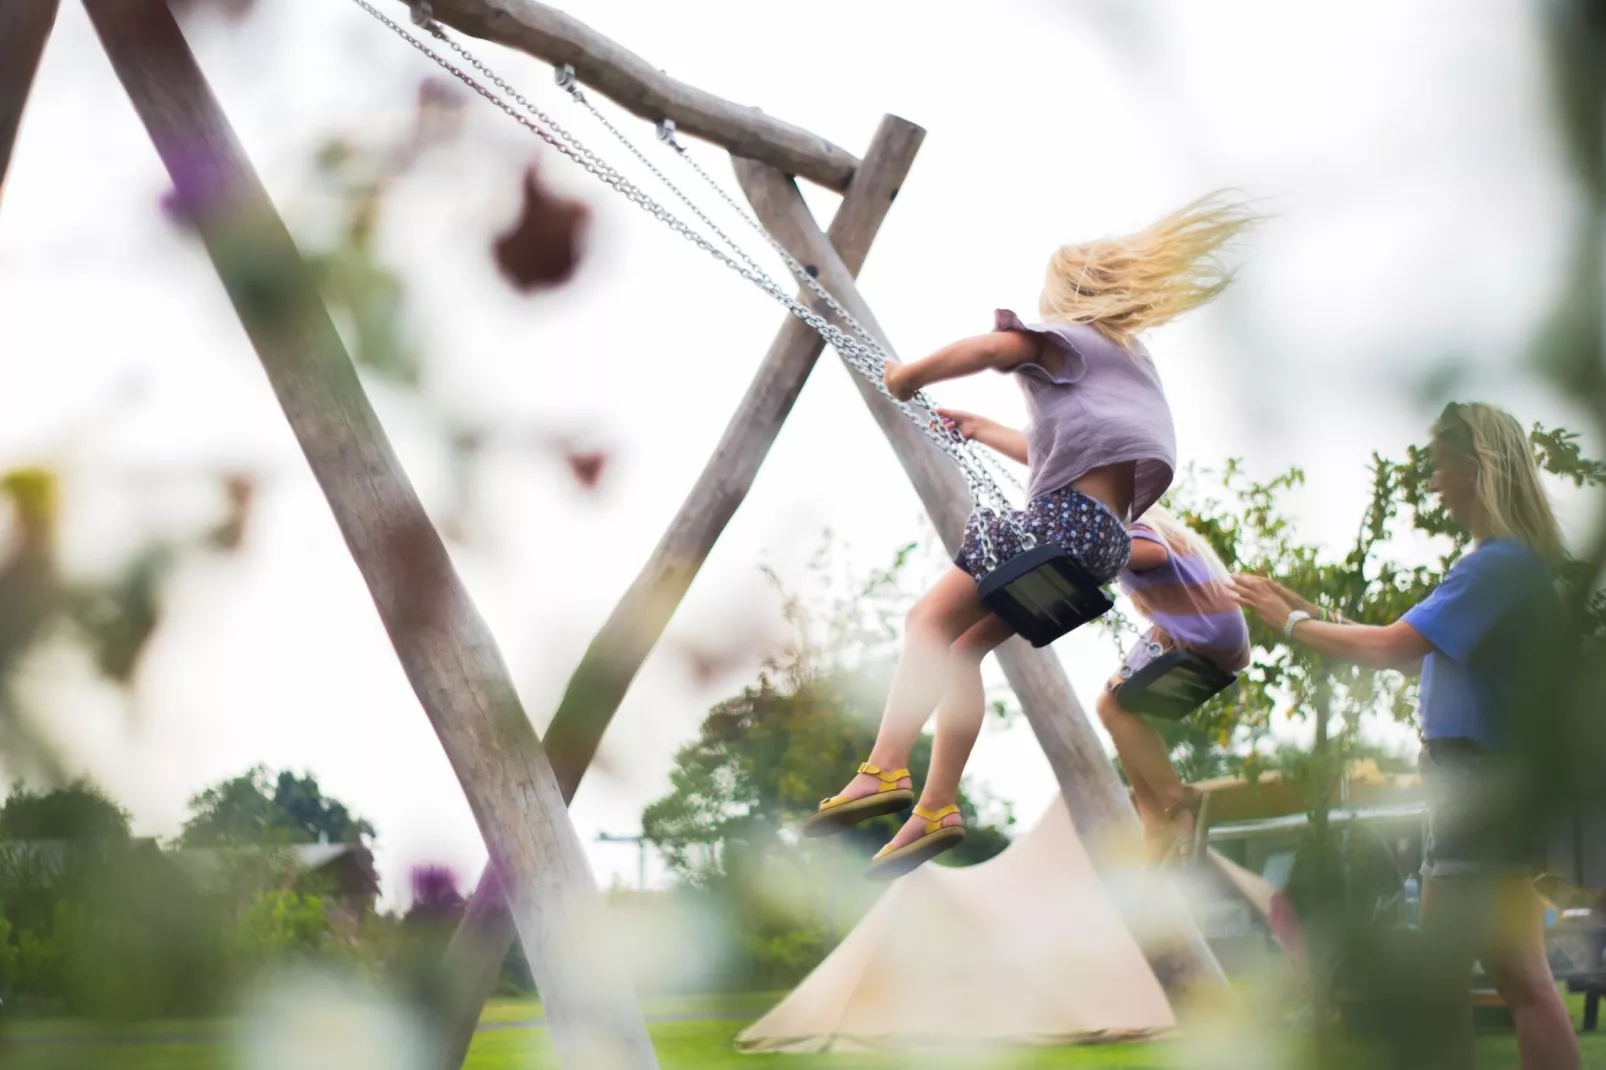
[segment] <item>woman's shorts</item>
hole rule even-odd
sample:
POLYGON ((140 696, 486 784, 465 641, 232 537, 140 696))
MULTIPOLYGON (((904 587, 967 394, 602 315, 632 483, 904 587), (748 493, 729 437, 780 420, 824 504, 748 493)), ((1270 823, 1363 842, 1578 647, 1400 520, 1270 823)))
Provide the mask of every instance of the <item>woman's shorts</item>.
MULTIPOLYGON (((1087 495, 1067 487, 1034 498, 1024 509, 1011 513, 1017 523, 1036 539, 1037 545, 1054 544, 1062 548, 1102 585, 1111 582, 1125 566, 1131 553, 1131 538, 1123 522, 1103 504, 1087 495)), ((1022 550, 1014 526, 993 510, 979 508, 967 521, 964 542, 954 564, 978 580, 989 572, 982 536, 984 530, 998 563, 1006 560, 1022 550)))
POLYGON ((1426 742, 1419 755, 1419 770, 1427 804, 1423 846, 1422 876, 1438 878, 1510 875, 1536 871, 1542 860, 1541 839, 1533 827, 1523 793, 1521 770, 1507 756, 1462 739, 1438 739, 1426 742))

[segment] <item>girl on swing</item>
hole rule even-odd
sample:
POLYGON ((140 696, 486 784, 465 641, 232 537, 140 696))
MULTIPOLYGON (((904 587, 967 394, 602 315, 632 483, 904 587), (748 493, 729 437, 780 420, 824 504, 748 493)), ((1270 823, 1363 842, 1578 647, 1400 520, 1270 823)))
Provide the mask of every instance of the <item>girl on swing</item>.
MULTIPOLYGON (((1050 259, 1038 307, 1043 321, 1027 326, 1010 310, 997 311, 993 332, 952 343, 920 361, 886 365, 885 386, 904 401, 929 385, 990 369, 1014 374, 1025 395, 1031 426, 1024 434, 985 420, 959 431, 1028 465, 1028 505, 1013 518, 1041 544, 1058 544, 1103 585, 1125 569, 1133 549, 1128 523, 1150 511, 1172 482, 1176 463, 1174 427, 1157 369, 1138 336, 1214 299, 1231 282, 1231 272, 1217 259, 1220 250, 1255 221, 1247 211, 1212 194, 1183 207, 1133 235, 1063 246, 1050 259)), ((825 836, 916 803, 911 818, 871 862, 868 877, 891 880, 956 845, 965 836, 956 802, 960 779, 985 715, 979 661, 1014 633, 978 601, 977 580, 987 572, 987 550, 1002 561, 1021 549, 1012 524, 990 510, 979 510, 968 519, 963 545, 952 567, 908 613, 904 646, 872 752, 841 792, 824 800, 802 826, 804 835, 825 836), (933 708, 937 725, 929 773, 917 802, 906 761, 933 708)))

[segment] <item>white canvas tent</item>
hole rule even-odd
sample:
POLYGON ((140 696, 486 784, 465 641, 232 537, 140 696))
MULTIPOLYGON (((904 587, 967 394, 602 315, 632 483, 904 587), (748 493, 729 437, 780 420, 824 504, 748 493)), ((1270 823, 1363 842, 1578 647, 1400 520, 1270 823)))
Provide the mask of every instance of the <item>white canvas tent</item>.
MULTIPOLYGON (((1153 1037, 1175 1028, 1176 1020, 1160 986, 1101 883, 1063 805, 1056 801, 1035 827, 994 859, 965 869, 927 865, 895 883, 839 945, 794 991, 736 1038, 738 1049, 748 1052, 849 1052, 932 1046, 1087 1043, 1153 1037)), ((1255 885, 1245 899, 1270 898, 1263 881, 1212 853, 1212 861, 1234 886, 1255 885)))

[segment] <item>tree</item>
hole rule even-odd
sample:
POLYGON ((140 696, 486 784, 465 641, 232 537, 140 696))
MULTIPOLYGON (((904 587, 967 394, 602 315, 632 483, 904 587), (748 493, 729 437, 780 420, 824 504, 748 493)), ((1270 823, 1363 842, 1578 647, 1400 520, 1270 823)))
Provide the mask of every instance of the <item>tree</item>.
POLYGON ((90 781, 80 778, 67 786, 43 793, 32 792, 18 782, 0 808, 0 839, 33 840, 126 840, 130 833, 130 818, 127 812, 90 781))
POLYGON ((240 843, 364 843, 377 835, 372 823, 354 815, 342 802, 324 796, 310 773, 299 777, 287 770, 273 774, 260 763, 238 776, 223 781, 193 796, 188 804, 192 816, 185 823, 179 841, 186 847, 201 847, 240 843))

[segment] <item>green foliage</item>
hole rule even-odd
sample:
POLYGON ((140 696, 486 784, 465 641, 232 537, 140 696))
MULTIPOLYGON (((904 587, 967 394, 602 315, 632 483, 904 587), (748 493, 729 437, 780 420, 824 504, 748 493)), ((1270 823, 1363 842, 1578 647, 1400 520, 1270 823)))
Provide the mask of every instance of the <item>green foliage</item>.
POLYGON ((13 943, 10 922, 0 913, 0 999, 7 1000, 14 998, 17 986, 21 979, 19 963, 20 956, 19 949, 13 943))
POLYGON ((130 828, 130 815, 93 783, 82 777, 65 787, 42 793, 32 792, 18 781, 0 809, 0 839, 29 840, 127 840, 130 828))
POLYGON ((225 938, 225 958, 234 976, 248 976, 271 964, 316 952, 330 935, 331 927, 322 898, 282 889, 261 892, 237 915, 225 938))
POLYGON ((49 466, 31 466, 0 473, 0 509, 10 513, 11 544, 0 551, 0 746, 13 770, 27 769, 55 782, 66 778, 63 766, 49 738, 33 726, 49 718, 27 716, 13 682, 23 663, 46 641, 64 637, 90 658, 103 679, 120 687, 130 687, 159 622, 163 586, 181 555, 202 547, 219 547, 210 530, 145 538, 111 576, 83 579, 64 574, 56 556, 61 524, 59 473, 49 466))
POLYGON ((0 897, 14 951, 13 992, 73 1014, 101 1018, 144 1017, 211 1010, 217 1005, 223 968, 216 948, 214 916, 187 881, 148 843, 105 843, 75 846, 50 867, 33 871, 27 884, 17 883, 15 869, 0 886, 0 897))
POLYGON ((179 842, 190 847, 270 843, 358 843, 371 839, 377 834, 371 823, 352 814, 342 802, 324 796, 312 775, 297 776, 288 770, 272 774, 264 765, 256 765, 242 774, 205 789, 190 799, 191 817, 185 823, 179 842))

